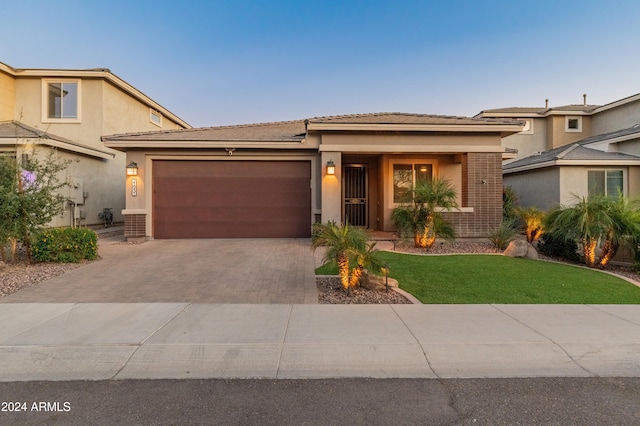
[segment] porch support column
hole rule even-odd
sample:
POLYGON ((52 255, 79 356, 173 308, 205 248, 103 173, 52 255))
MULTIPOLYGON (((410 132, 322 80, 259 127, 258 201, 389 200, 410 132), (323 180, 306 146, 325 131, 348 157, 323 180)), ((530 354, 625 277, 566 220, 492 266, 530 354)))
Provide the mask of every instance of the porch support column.
POLYGON ((321 221, 324 223, 333 220, 340 224, 342 220, 342 163, 341 159, 342 153, 333 151, 327 152, 321 152, 322 183, 321 206, 321 221), (331 160, 335 165, 335 175, 327 175, 326 164, 331 160))

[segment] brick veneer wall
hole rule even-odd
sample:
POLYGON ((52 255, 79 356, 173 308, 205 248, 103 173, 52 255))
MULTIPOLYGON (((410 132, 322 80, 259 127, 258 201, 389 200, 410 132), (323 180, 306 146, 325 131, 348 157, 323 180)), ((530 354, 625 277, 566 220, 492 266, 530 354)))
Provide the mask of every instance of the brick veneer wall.
POLYGON ((474 213, 463 212, 445 213, 445 217, 455 228, 457 237, 466 238, 476 237, 474 238, 486 237, 487 233, 498 226, 502 219, 502 193, 503 189, 502 176, 502 159, 500 153, 469 153, 462 156, 462 192, 461 197, 462 207, 474 207, 474 213))
POLYGON ((134 238, 145 237, 146 233, 146 214, 129 214, 124 216, 125 221, 124 226, 124 234, 125 238, 134 238))

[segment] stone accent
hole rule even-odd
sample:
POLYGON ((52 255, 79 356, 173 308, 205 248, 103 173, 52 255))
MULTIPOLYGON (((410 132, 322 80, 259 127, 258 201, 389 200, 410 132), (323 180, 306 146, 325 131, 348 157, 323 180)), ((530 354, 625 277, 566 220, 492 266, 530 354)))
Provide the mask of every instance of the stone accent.
MULTIPOLYGON (((382 276, 373 275, 366 273, 362 277, 360 283, 361 287, 371 290, 386 290, 386 277, 382 276)), ((388 280, 389 288, 395 287, 396 289, 398 286, 398 281, 394 279, 389 277, 388 280)))
POLYGON ((124 216, 125 220, 124 227, 124 235, 126 239, 133 238, 144 238, 146 234, 146 214, 129 214, 124 216))
POLYGON ((527 242, 523 240, 515 240, 510 242, 507 248, 504 252, 504 255, 510 257, 516 257, 534 259, 538 259, 538 254, 536 250, 532 245, 527 242))

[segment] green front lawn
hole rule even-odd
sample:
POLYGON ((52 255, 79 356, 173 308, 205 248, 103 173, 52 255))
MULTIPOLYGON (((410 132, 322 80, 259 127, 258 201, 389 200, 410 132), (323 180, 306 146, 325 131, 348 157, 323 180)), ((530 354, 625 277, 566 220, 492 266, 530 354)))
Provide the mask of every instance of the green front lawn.
MULTIPOLYGON (((593 270, 562 264, 490 255, 468 255, 424 256, 386 252, 381 252, 381 259, 390 265, 390 276, 398 280, 402 289, 412 294, 424 303, 431 304, 630 304, 640 304, 640 288, 619 278, 593 270)), ((316 274, 337 274, 337 268, 326 265, 316 270, 316 274)))

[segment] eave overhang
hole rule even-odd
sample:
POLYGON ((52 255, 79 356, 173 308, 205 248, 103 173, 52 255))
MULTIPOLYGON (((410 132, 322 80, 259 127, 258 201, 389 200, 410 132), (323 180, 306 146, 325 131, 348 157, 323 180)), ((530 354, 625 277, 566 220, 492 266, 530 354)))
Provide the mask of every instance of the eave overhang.
POLYGON ((396 124, 374 123, 361 124, 351 123, 319 123, 309 122, 307 125, 307 131, 339 131, 362 132, 379 132, 383 131, 394 132, 452 132, 475 133, 500 133, 502 137, 521 132, 524 128, 524 124, 474 124, 470 125, 456 124, 396 124))
POLYGON ((503 174, 508 174, 551 167, 558 166, 597 166, 608 167, 631 166, 640 166, 640 157, 636 160, 634 159, 612 160, 567 160, 559 159, 517 167, 506 169, 503 168, 503 174))
POLYGON ((128 140, 121 139, 115 140, 110 140, 107 138, 103 138, 103 142, 107 147, 125 152, 129 149, 135 149, 139 150, 166 149, 176 150, 183 149, 201 149, 224 148, 261 149, 312 149, 316 150, 317 146, 307 144, 305 139, 297 141, 267 141, 235 140, 191 141, 169 141, 128 140))
POLYGON ((62 150, 78 154, 82 154, 90 157, 102 159, 114 159, 116 154, 88 146, 46 138, 38 138, 36 143, 26 141, 22 139, 2 138, 0 141, 0 146, 21 146, 34 144, 37 145, 43 145, 62 150))

